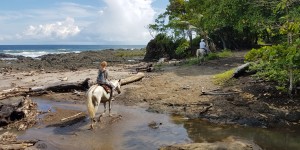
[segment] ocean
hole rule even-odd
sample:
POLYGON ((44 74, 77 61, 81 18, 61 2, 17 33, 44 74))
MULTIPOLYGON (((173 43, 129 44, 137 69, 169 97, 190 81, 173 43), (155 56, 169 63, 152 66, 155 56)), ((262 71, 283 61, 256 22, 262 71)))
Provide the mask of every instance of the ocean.
POLYGON ((9 54, 9 55, 31 57, 33 58, 48 54, 49 54, 72 53, 70 52, 79 53, 85 51, 96 51, 108 49, 129 49, 129 50, 145 48, 147 46, 143 45, 0 45, 0 53, 9 54))

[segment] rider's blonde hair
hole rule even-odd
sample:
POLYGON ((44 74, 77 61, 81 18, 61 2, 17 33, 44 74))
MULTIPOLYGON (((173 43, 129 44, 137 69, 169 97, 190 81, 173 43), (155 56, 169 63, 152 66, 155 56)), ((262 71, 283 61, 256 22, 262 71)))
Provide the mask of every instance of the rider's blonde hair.
POLYGON ((107 62, 106 61, 102 61, 100 64, 101 67, 104 68, 107 66, 107 62))

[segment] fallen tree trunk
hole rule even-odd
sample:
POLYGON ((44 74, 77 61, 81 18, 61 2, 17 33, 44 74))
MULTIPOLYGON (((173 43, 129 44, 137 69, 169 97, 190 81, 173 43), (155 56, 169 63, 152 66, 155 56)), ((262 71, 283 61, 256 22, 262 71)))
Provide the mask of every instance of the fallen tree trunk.
POLYGON ((77 90, 81 90, 82 88, 82 87, 81 83, 67 83, 65 84, 58 83, 54 84, 45 86, 35 87, 29 88, 29 91, 32 92, 50 91, 55 92, 71 92, 69 91, 73 89, 77 90))
POLYGON ((241 76, 249 69, 250 63, 247 63, 242 65, 238 67, 237 67, 233 75, 234 78, 237 78, 241 76))
POLYGON ((145 75, 144 73, 140 72, 135 75, 121 80, 121 85, 124 85, 134 82, 141 80, 145 75))
POLYGON ((78 83, 67 83, 63 84, 59 83, 54 84, 45 86, 34 87, 30 88, 29 89, 30 92, 39 92, 44 91, 61 92, 71 92, 73 90, 87 90, 89 88, 90 80, 89 78, 88 78, 83 81, 84 82, 78 83))
MULTIPOLYGON (((57 83, 50 85, 45 86, 29 87, 21 87, 4 90, 0 92, 0 100, 5 99, 11 97, 33 95, 39 95, 49 92, 47 91, 56 92, 71 92, 75 90, 80 91, 85 91, 93 84, 90 78, 88 78, 83 81, 84 82, 66 83, 57 83)), ((121 79, 121 85, 125 85, 133 82, 141 80, 145 75, 143 75, 145 74, 140 72, 133 76, 123 79, 121 79)))

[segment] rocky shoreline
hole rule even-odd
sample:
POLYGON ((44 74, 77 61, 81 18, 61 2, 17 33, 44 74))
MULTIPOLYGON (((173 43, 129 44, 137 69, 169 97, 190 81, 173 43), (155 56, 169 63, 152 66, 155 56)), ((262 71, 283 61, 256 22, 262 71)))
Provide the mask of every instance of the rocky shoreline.
POLYGON ((143 50, 136 49, 134 50, 120 50, 106 49, 108 50, 94 51, 84 51, 80 53, 53 54, 42 55, 42 56, 35 58, 20 56, 16 56, 4 54, 0 54, 0 68, 1 68, 0 72, 11 71, 17 72, 28 71, 35 71, 44 70, 49 72, 54 71, 73 71, 85 69, 90 69, 98 67, 98 63, 105 60, 111 65, 124 64, 128 64, 132 63, 136 61, 139 61, 144 58, 141 56, 133 56, 135 57, 130 56, 130 53, 138 52, 143 50), (129 56, 123 55, 125 56, 120 56, 120 52, 128 53, 129 56), (14 58, 12 59, 6 59, 8 58, 14 58))

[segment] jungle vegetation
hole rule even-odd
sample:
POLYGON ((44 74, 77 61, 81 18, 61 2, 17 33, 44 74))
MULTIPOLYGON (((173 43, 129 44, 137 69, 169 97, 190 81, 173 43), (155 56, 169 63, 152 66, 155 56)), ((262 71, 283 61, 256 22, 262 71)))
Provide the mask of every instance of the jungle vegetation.
POLYGON ((170 58, 176 58, 193 57, 195 51, 199 46, 200 39, 204 39, 209 47, 212 51, 252 49, 245 57, 246 61, 255 62, 251 68, 257 71, 256 76, 260 78, 278 83, 277 87, 291 94, 296 86, 300 86, 300 0, 206 0, 169 0, 169 4, 164 12, 157 17, 154 24, 150 24, 148 27, 153 39, 147 44, 146 59, 155 59, 166 56, 170 58))

